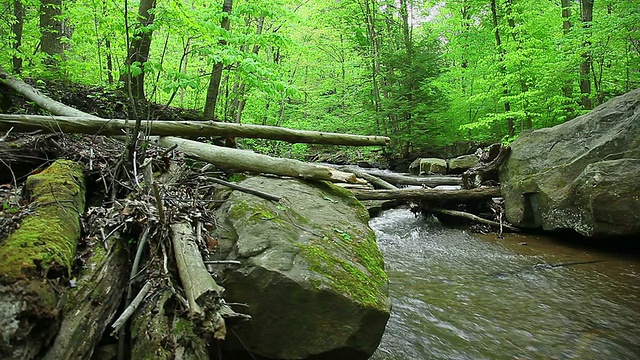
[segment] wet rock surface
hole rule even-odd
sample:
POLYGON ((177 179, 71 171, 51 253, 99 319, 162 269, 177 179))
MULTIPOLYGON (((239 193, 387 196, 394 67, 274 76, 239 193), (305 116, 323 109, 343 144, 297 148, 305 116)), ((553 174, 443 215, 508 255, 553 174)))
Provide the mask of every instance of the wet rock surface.
POLYGON ((500 176, 508 220, 516 226, 549 230, 570 229, 588 237, 633 236, 640 234, 640 182, 637 178, 640 173, 640 88, 608 101, 587 114, 560 125, 522 134, 511 146, 511 155, 501 169, 500 176))

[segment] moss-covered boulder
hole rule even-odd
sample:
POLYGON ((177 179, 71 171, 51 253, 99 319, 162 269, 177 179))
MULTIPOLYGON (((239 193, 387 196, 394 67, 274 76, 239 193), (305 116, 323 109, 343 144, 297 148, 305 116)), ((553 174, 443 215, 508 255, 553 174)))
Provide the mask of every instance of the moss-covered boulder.
POLYGON ((375 350, 384 331, 390 310, 390 303, 387 292, 387 278, 374 233, 368 225, 368 214, 364 207, 347 191, 324 182, 314 183, 293 179, 254 177, 243 181, 241 185, 280 196, 282 200, 278 203, 234 190, 224 205, 217 211, 219 246, 214 256, 219 259, 237 259, 243 263, 220 273, 228 301, 246 303, 253 320, 234 329, 238 337, 230 336, 227 344, 229 351, 245 352, 245 346, 255 354, 268 359, 368 359, 375 350))

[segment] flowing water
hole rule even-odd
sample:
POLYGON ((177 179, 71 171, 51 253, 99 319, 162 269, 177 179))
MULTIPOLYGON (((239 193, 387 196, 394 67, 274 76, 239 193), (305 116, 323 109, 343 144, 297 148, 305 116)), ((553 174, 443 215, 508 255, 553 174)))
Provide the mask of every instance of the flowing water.
POLYGON ((463 230, 446 228, 434 220, 416 218, 407 210, 388 210, 370 222, 376 232, 389 276, 393 310, 383 338, 372 360, 475 359, 640 359, 640 260, 637 256, 617 253, 606 253, 565 245, 544 237, 509 236, 499 240, 495 235, 480 237, 463 230), (577 262, 587 263, 559 266, 555 265, 577 262))

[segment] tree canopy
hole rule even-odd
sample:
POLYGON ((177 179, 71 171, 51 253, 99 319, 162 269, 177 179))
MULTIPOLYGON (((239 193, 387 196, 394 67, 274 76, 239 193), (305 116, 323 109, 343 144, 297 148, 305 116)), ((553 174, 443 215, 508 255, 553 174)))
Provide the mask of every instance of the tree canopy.
MULTIPOLYGON (((0 65, 19 76, 40 79, 62 79, 66 81, 124 89, 132 99, 200 110, 205 118, 228 122, 282 126, 297 129, 384 135, 392 137, 392 151, 401 154, 463 142, 510 141, 523 130, 556 125, 580 115, 612 97, 640 87, 640 6, 636 1, 586 0, 525 1, 519 0, 460 0, 440 1, 418 0, 220 0, 216 2, 197 0, 127 0, 120 2, 85 0, 0 0, 0 65)), ((298 144, 290 151, 305 152, 307 145, 298 144)))

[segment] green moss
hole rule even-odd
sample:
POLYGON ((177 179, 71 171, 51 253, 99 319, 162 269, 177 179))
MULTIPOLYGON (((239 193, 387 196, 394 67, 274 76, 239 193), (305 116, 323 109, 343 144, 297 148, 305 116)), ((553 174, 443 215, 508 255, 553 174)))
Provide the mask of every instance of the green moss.
POLYGON ((229 212, 229 216, 234 219, 241 219, 245 218, 254 222, 266 221, 267 220, 277 221, 281 221, 278 214, 274 210, 270 208, 268 203, 261 204, 257 203, 250 205, 245 202, 239 200, 232 205, 229 212))
POLYGON ((46 170, 36 175, 29 176, 26 187, 30 190, 30 197, 38 205, 34 213, 24 219, 19 229, 9 236, 0 249, 0 276, 6 281, 11 281, 27 276, 42 276, 52 271, 69 273, 75 255, 77 243, 80 233, 80 226, 79 215, 84 212, 84 185, 81 166, 66 160, 58 160, 46 170))
POLYGON ((230 176, 229 175, 228 181, 233 182, 240 182, 246 179, 247 177, 245 174, 241 173, 235 173, 230 176))
MULTIPOLYGON (((327 284, 336 291, 347 294, 362 305, 379 308, 384 306, 383 300, 385 296, 382 291, 386 288, 388 279, 384 269, 382 256, 375 242, 375 236, 372 231, 368 237, 356 238, 354 234, 350 234, 350 239, 346 240, 344 236, 328 235, 314 243, 306 244, 296 244, 304 258, 309 263, 310 269, 328 280, 327 284), (353 255, 358 266, 335 254, 345 253, 353 255)), ((317 287, 322 283, 317 281, 311 283, 317 287)))
POLYGON ((355 196, 348 190, 344 188, 337 186, 332 183, 328 181, 320 181, 315 183, 318 188, 325 192, 344 199, 349 206, 354 209, 358 218, 364 222, 368 222, 370 218, 367 210, 361 202, 355 198, 355 196))
POLYGON ((30 298, 30 306, 44 310, 52 310, 57 308, 59 299, 57 294, 51 286, 45 282, 31 282, 26 283, 27 288, 24 289, 26 294, 33 294, 34 296, 30 298))
POLYGON ((195 335, 194 331, 194 327, 190 320, 180 317, 175 317, 173 327, 175 336, 176 335, 183 336, 193 336, 195 335))

